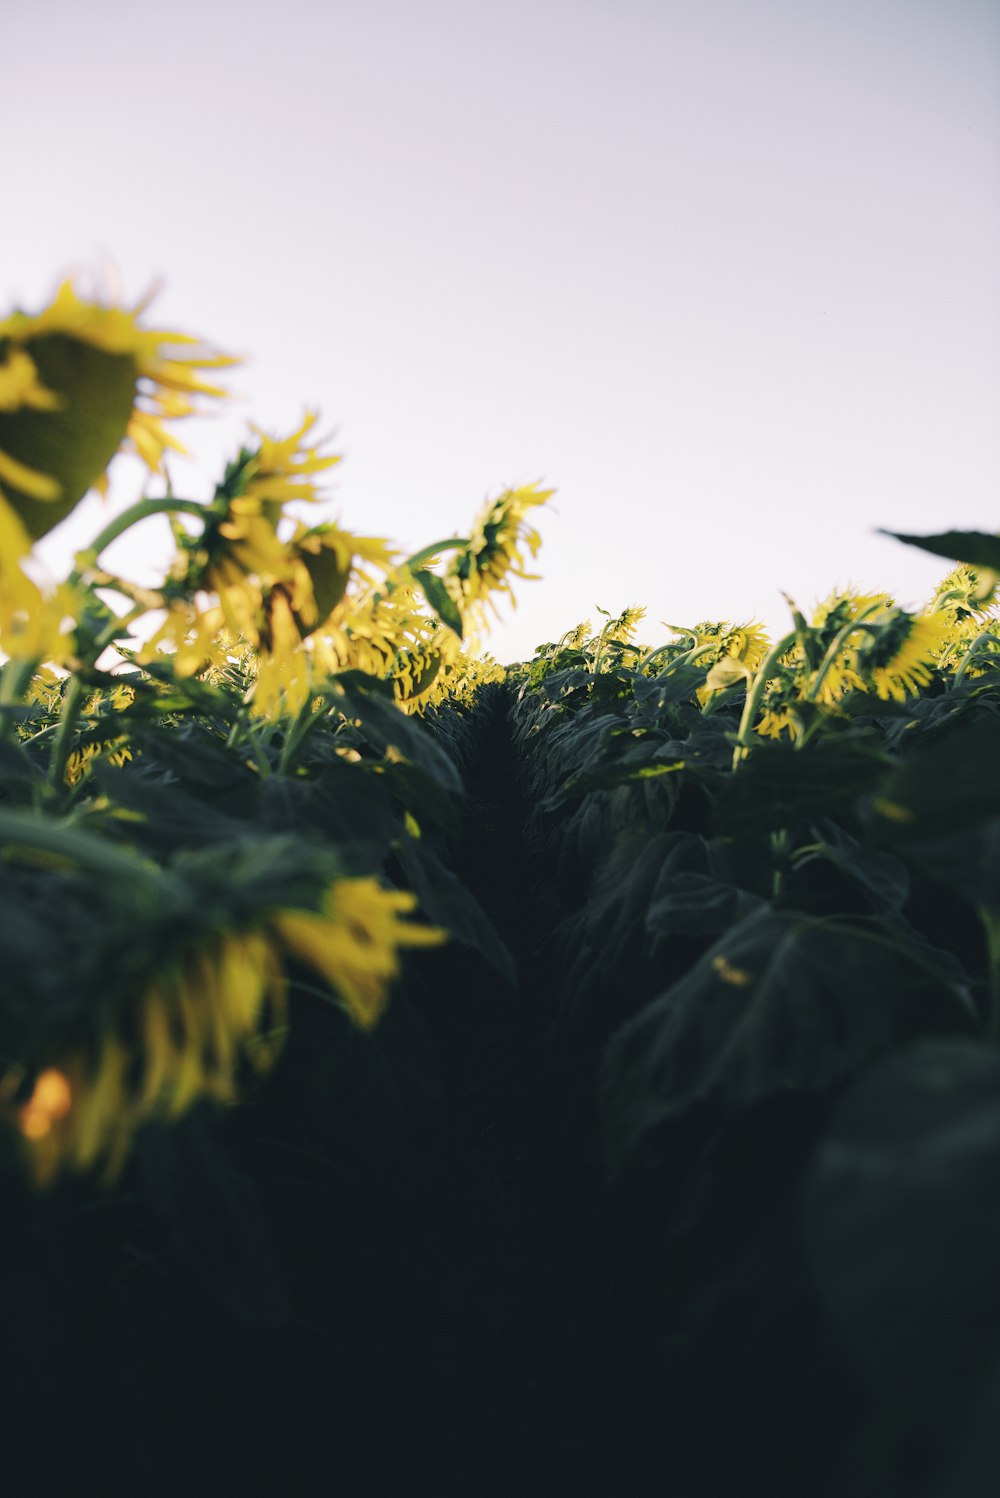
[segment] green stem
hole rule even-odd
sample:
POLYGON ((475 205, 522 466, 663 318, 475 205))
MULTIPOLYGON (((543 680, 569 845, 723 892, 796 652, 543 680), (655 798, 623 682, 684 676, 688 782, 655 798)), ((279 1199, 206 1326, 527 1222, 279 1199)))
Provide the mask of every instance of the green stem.
POLYGON ((424 547, 416 553, 410 556, 403 565, 404 570, 422 567, 426 562, 431 560, 442 551, 450 549, 460 549, 469 545, 469 538, 450 538, 446 540, 436 542, 424 547))
POLYGON ((805 700, 816 701, 825 679, 851 634, 860 630, 867 633, 875 632, 871 625, 862 622, 885 606, 880 602, 872 603, 854 619, 848 622, 840 629, 823 657, 813 682, 805 695, 805 700))
POLYGON ((603 628, 600 634, 597 649, 595 655, 593 669, 593 674, 596 675, 600 673, 600 664, 604 654, 607 640, 607 635, 608 631, 611 626, 611 620, 603 628))
MULTIPOLYGON (((448 549, 460 549, 469 545, 468 538, 451 538, 432 543, 410 556, 398 569, 401 574, 405 574, 421 567, 441 552, 448 549)), ((372 602, 374 606, 393 593, 398 585, 397 580, 386 577, 384 589, 378 589, 373 596, 372 602)))
POLYGON ((798 630, 787 634, 773 646, 758 670, 748 691, 738 730, 737 741, 733 756, 734 771, 748 754, 750 744, 749 735, 767 686, 768 679, 782 657, 792 646, 798 637, 798 630))
POLYGON ((58 726, 50 760, 47 782, 51 790, 58 790, 62 785, 81 703, 85 690, 82 680, 75 675, 69 678, 64 697, 58 726))
POLYGON ((774 863, 772 874, 772 900, 776 905, 780 904, 785 889, 785 872, 781 865, 785 861, 789 846, 789 833, 787 828, 782 828, 772 832, 770 836, 771 846, 774 863))
MULTIPOLYGON (((668 662, 668 669, 674 669, 680 666, 695 663, 699 657, 712 652, 718 648, 718 641, 711 641, 698 645, 695 637, 694 643, 668 662)), ((645 670, 649 663, 668 650, 675 649, 682 642, 672 642, 655 649, 639 661, 637 669, 645 670)))
POLYGON ((975 640, 962 658, 955 672, 952 684, 952 691, 960 685, 975 655, 979 653, 988 646, 996 646, 1000 649, 1000 640, 989 631, 984 631, 975 640))
POLYGON ((697 644, 697 634, 691 628, 664 623, 664 627, 671 630, 676 634, 689 637, 690 643, 685 647, 682 640, 668 642, 647 652, 639 661, 637 669, 645 671, 650 664, 668 651, 676 650, 682 647, 686 652, 695 648, 697 644))
POLYGON ((304 706, 286 734, 280 753, 277 766, 277 774, 286 774, 290 771, 295 755, 318 718, 324 715, 325 707, 314 713, 310 702, 304 706))
POLYGON ((0 809, 0 843, 33 848, 65 858, 97 874, 143 882, 155 887, 170 877, 142 858, 74 828, 35 813, 0 809))
MULTIPOLYGON (((12 658, 5 663, 0 674, 0 706, 15 706, 21 704, 26 690, 33 676, 36 663, 34 660, 12 658)), ((0 742, 7 741, 13 732, 15 720, 13 714, 1 714, 0 719, 0 742)))
POLYGON ((226 748, 236 750, 242 746, 251 756, 262 775, 271 775, 272 766, 259 742, 253 726, 253 718, 249 707, 243 706, 236 715, 226 741, 226 748))
POLYGON ((89 547, 77 555, 75 568, 68 581, 71 586, 80 582, 83 572, 95 565, 101 554, 110 544, 131 527, 145 519, 158 514, 183 512, 198 515, 204 520, 209 508, 201 502, 164 496, 159 498, 139 500, 110 521, 101 531, 89 547))

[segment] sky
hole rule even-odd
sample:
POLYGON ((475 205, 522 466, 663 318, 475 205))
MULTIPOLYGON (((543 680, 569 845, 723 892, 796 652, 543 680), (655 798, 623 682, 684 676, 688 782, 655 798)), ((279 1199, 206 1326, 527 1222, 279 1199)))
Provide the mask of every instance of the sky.
MULTIPOLYGON (((807 610, 837 586, 892 592, 906 607, 923 603, 948 565, 875 533, 1000 526, 1000 6, 983 0, 483 0, 285 0, 281 6, 204 0, 138 8, 121 0, 35 0, 0 19, 5 66, 0 105, 3 305, 38 311, 67 272, 86 286, 112 274, 128 302, 161 284, 148 318, 244 356, 226 414, 184 424, 192 461, 172 466, 175 492, 205 497, 252 422, 284 435, 313 407, 340 454, 323 514, 360 533, 387 535, 407 551, 466 528, 481 503, 507 486, 536 481, 557 491, 540 518, 539 582, 523 582, 489 645, 501 660, 519 659, 601 608, 647 607, 643 639, 659 644, 669 623, 757 619, 779 632, 789 621, 783 591, 807 610)), ((42 545, 55 573, 108 516, 95 497, 42 545)), ((166 556, 154 521, 112 559, 150 577, 166 556)), ((140 492, 138 465, 118 460, 109 504, 121 508, 140 492)))

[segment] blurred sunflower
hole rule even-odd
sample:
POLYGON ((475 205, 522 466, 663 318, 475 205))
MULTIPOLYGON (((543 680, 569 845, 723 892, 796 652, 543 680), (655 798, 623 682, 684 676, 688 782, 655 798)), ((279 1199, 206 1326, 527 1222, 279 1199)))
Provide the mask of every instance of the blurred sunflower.
POLYGON ((438 945, 447 938, 441 929, 407 922, 400 918, 416 908, 417 896, 407 891, 385 889, 375 878, 338 879, 326 889, 319 912, 279 911, 269 921, 287 951, 322 974, 356 1023, 366 1028, 372 1026, 383 1012, 390 984, 400 972, 401 948, 438 945))
POLYGON ((385 888, 372 878, 335 879, 319 895, 319 909, 282 908, 262 911, 247 930, 206 932, 148 977, 119 1029, 107 1028, 88 1054, 74 1051, 40 1070, 26 1097, 21 1067, 0 1078, 0 1107, 20 1131, 33 1179, 43 1186, 66 1167, 82 1171, 100 1167, 106 1182, 118 1175, 136 1131, 147 1119, 177 1119, 203 1096, 225 1105, 238 1102, 246 1072, 265 1074, 279 1057, 288 1028, 287 960, 292 959, 319 973, 358 1026, 374 1026, 384 1009, 390 985, 399 974, 402 948, 436 945, 447 938, 442 930, 401 919, 417 906, 414 894, 385 888))
POLYGON ((970 617, 974 619, 985 617, 996 606, 998 577, 994 572, 963 563, 957 566, 943 578, 936 588, 928 606, 928 612, 948 611, 959 624, 970 617))
POLYGON ((273 438, 255 428, 261 447, 243 450, 236 461, 228 467, 200 535, 179 537, 180 549, 173 571, 173 588, 187 597, 200 590, 216 593, 229 630, 268 653, 281 638, 283 655, 288 652, 284 619, 290 610, 300 638, 309 635, 332 614, 352 579, 365 585, 374 581, 369 568, 389 569, 393 557, 387 543, 380 538, 358 537, 329 522, 311 528, 296 520, 292 534, 284 534, 285 506, 294 501, 316 502, 321 498, 313 476, 341 460, 338 455, 324 456, 306 440, 317 418, 308 412, 303 424, 286 438, 273 438))
POLYGON ((238 360, 207 350, 191 335, 140 327, 138 319, 144 303, 132 310, 82 299, 66 280, 48 307, 36 315, 17 311, 0 321, 0 501, 7 513, 0 563, 12 561, 68 514, 90 487, 105 488, 107 466, 120 449, 136 452, 152 472, 161 471, 165 450, 184 450, 165 424, 196 412, 198 396, 222 397, 224 389, 203 379, 201 371, 229 366, 238 360))

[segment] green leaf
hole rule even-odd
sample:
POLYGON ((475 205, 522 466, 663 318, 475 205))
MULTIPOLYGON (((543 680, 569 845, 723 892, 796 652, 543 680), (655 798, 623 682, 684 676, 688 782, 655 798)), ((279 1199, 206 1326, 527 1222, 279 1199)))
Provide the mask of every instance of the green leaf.
POLYGON ((44 535, 67 516, 91 486, 101 477, 122 442, 132 412, 136 389, 136 365, 131 355, 110 353, 67 335, 55 334, 31 339, 30 351, 43 385, 63 399, 62 409, 47 411, 28 409, 0 413, 0 451, 32 469, 52 477, 59 484, 59 496, 49 501, 35 499, 6 480, 3 486, 5 496, 34 540, 44 535))
POLYGON ((421 918, 446 928, 451 937, 478 953, 512 986, 516 983, 517 975, 513 957, 482 906, 469 889, 431 850, 409 838, 400 841, 396 852, 408 886, 419 898, 421 918))
POLYGON ((972 724, 967 720, 922 746, 918 743, 880 787, 871 807, 877 824, 904 841, 977 827, 985 817, 1000 815, 1000 719, 988 713, 972 724))
POLYGON ((455 602, 449 593, 442 578, 426 569, 415 569, 412 575, 423 591, 430 606, 444 624, 452 630, 460 639, 463 635, 463 623, 461 614, 455 602))
POLYGON ((718 933, 734 925, 764 903, 759 896, 719 879, 710 871, 708 851, 704 840, 691 834, 680 833, 671 835, 676 839, 665 858, 651 896, 645 920, 646 930, 663 934, 701 935, 718 933))
POLYGON ((602 1103, 606 1156, 612 1168, 620 1168, 652 1131, 698 1104, 713 1103, 730 1113, 784 1092, 825 1093, 855 1075, 867 1061, 902 1040, 926 1031, 972 1030, 976 1023, 974 1007, 954 960, 913 938, 904 943, 897 929, 874 919, 863 924, 820 920, 764 906, 724 933, 686 975, 618 1031, 607 1051, 603 1068, 602 1103))
POLYGON ((902 912, 910 893, 910 877, 906 865, 891 853, 867 846, 828 819, 821 819, 816 828, 820 841, 795 863, 796 873, 811 864, 828 862, 861 887, 875 913, 902 912))
POLYGON ((1000 571, 1000 536, 976 531, 953 531, 921 536, 904 533, 898 533, 882 529, 879 533, 947 559, 989 569, 993 571, 1000 571))
POLYGON ((876 1404, 876 1417, 890 1416, 916 1433, 927 1420, 940 1430, 954 1430, 953 1419, 984 1372, 996 1365, 1000 1291, 1000 1057, 992 1045, 964 1038, 921 1042, 877 1069, 841 1106, 810 1171, 804 1196, 805 1244, 825 1310, 876 1404))
POLYGON ((715 825, 724 835, 737 835, 796 825, 822 814, 834 814, 837 807, 853 801, 859 793, 872 787, 884 774, 889 762, 877 733, 858 730, 819 737, 802 750, 783 743, 754 742, 749 755, 721 791, 715 804, 715 825))

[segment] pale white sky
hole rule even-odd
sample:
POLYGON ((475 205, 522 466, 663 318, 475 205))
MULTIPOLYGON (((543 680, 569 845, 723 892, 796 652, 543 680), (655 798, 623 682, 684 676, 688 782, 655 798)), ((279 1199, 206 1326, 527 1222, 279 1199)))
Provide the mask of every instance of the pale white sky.
MULTIPOLYGON (((558 489, 554 511, 541 517, 543 582, 521 585, 518 610, 492 638, 495 654, 513 660, 602 606, 647 605, 650 642, 664 638, 655 621, 755 617, 784 628, 783 588, 807 608, 837 584, 891 590, 905 604, 922 602, 946 567, 873 533, 873 528, 1000 527, 1000 7, 986 0, 470 0, 176 4, 153 8, 110 0, 36 0, 0 20, 4 303, 38 308, 62 273, 114 261, 129 299, 164 278, 152 316, 251 358, 232 379, 242 398, 224 419, 186 424, 199 463, 174 467, 177 491, 205 495, 251 419, 282 432, 314 404, 342 453, 329 514, 412 548, 465 527, 482 500, 507 484, 538 480, 558 489)), ((53 562, 87 539, 79 527, 47 544, 53 562)), ((122 465, 114 502, 134 497, 135 472, 122 465)))

